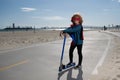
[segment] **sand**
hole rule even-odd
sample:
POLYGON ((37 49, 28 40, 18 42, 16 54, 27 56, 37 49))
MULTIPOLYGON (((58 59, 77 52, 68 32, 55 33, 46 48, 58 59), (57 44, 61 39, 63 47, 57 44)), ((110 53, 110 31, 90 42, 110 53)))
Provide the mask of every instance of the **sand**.
POLYGON ((9 31, 10 32, 0 32, 0 51, 4 51, 10 49, 19 48, 17 47, 21 47, 25 46, 23 47, 28 46, 34 44, 42 43, 58 40, 62 38, 60 37, 59 36, 59 32, 61 31, 49 30, 38 30, 40 31, 36 31, 35 33, 32 31, 15 31, 14 33, 9 31))

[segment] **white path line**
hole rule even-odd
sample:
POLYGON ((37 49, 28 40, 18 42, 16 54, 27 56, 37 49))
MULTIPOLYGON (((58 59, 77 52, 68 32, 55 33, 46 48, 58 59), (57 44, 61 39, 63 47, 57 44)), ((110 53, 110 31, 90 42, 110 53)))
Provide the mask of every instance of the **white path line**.
POLYGON ((109 36, 108 43, 104 52, 101 58, 98 63, 94 69, 92 73, 92 75, 97 75, 98 73, 98 67, 102 66, 103 63, 106 56, 108 52, 108 50, 110 46, 111 40, 111 38, 109 36))

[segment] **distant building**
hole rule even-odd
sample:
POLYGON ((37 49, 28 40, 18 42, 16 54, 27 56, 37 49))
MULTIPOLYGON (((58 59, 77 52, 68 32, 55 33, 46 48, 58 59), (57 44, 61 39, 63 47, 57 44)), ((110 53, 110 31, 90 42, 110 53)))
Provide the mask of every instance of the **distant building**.
POLYGON ((15 23, 13 23, 13 30, 15 27, 15 23))

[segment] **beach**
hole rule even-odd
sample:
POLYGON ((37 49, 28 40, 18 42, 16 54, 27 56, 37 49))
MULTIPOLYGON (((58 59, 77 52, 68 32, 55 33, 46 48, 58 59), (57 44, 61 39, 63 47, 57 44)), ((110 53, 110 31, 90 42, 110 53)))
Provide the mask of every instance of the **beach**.
MULTIPOLYGON (((59 36, 59 32, 61 31, 51 30, 40 30, 35 32, 31 31, 15 31, 14 33, 12 32, 0 32, 0 51, 4 51, 16 48, 24 47, 36 44, 38 44, 54 41, 60 40, 63 39, 59 36)), ((113 33, 109 33, 105 31, 94 31, 93 33, 96 34, 95 33, 100 35, 104 33, 106 35, 110 36, 110 38, 111 42, 110 40, 108 47, 109 46, 107 53, 107 54, 102 65, 98 67, 98 74, 91 74, 90 78, 88 79, 91 80, 120 80, 120 37, 117 36, 112 34, 113 33)), ((92 40, 90 35, 88 35, 92 33, 92 32, 93 31, 85 31, 83 32, 87 35, 85 35, 85 43, 86 41, 85 47, 86 46, 90 46, 91 45, 87 45, 86 44, 88 44, 88 41, 90 41, 94 42, 96 40, 92 40)), ((96 35, 93 35, 95 36, 91 36, 95 38, 92 39, 98 39, 96 35)), ((95 45, 99 45, 98 44, 100 45, 101 43, 99 44, 99 43, 95 45)), ((83 64, 87 64, 89 63, 85 63, 83 64)), ((114 33, 116 33, 115 30, 114 33)), ((82 51, 85 52, 85 51, 86 50, 82 51)), ((102 41, 102 36, 101 39, 102 41)), ((106 38, 105 41, 107 40, 106 38)), ((98 51, 100 50, 99 48, 98 51)), ((84 76, 84 71, 83 74, 84 76)), ((119 33, 118 31, 117 33, 119 33)), ((99 39, 98 41, 100 41, 99 39)), ((103 43, 105 42, 101 42, 103 43)), ((87 47, 86 48, 87 51, 87 47)), ((95 52, 94 50, 93 52, 95 52)))
POLYGON ((29 46, 33 44, 37 44, 42 43, 53 41, 61 39, 59 35, 59 32, 61 31, 51 30, 37 30, 34 34, 34 31, 16 31, 13 33, 12 31, 8 31, 0 32, 0 43, 1 47, 0 45, 0 51, 3 51, 16 48, 29 46))

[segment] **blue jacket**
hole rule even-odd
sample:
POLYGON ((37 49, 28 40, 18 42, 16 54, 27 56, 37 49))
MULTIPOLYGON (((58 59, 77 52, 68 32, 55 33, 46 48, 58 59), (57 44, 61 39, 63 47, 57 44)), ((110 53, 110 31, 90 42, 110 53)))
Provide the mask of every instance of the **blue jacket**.
POLYGON ((83 29, 82 25, 75 25, 77 26, 70 27, 64 30, 63 29, 63 33, 68 33, 71 37, 74 43, 77 45, 83 44, 83 29))

